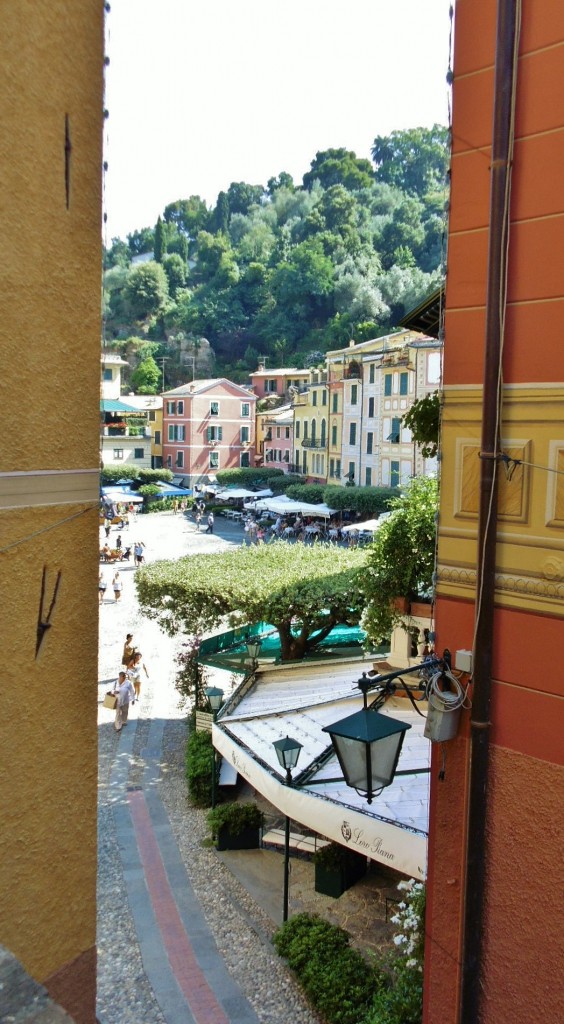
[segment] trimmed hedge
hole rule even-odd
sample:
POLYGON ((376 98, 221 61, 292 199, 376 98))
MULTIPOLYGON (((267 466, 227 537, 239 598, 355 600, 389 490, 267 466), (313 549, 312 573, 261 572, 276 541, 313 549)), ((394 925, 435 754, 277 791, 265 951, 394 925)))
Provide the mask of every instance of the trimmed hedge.
POLYGON ((375 518, 382 513, 388 511, 392 499, 397 498, 400 492, 395 488, 362 487, 350 488, 345 488, 338 486, 325 486, 323 490, 323 500, 329 507, 339 511, 349 510, 360 514, 363 519, 375 518))
POLYGON ((302 913, 290 919, 274 934, 274 944, 278 953, 287 960, 312 1004, 328 1024, 359 1024, 365 1017, 371 1006, 375 994, 385 982, 382 973, 369 965, 359 951, 349 945, 350 935, 344 930, 325 921, 317 915, 302 913))
POLYGON ((211 803, 212 740, 210 731, 193 731, 189 734, 186 751, 186 776, 191 801, 195 806, 204 807, 209 807, 211 803))
POLYGON ((278 476, 284 476, 283 471, 271 468, 260 469, 244 468, 220 470, 216 473, 216 477, 219 484, 223 487, 235 486, 242 487, 249 487, 258 485, 265 486, 267 478, 278 476))
POLYGON ((287 488, 293 485, 305 484, 306 478, 300 474, 294 473, 288 473, 281 476, 273 477, 269 476, 265 486, 269 488, 276 495, 288 492, 287 488))
POLYGON ((293 500, 315 504, 321 504, 324 500, 324 496, 325 486, 317 484, 305 484, 301 485, 291 485, 286 488, 286 495, 293 500))

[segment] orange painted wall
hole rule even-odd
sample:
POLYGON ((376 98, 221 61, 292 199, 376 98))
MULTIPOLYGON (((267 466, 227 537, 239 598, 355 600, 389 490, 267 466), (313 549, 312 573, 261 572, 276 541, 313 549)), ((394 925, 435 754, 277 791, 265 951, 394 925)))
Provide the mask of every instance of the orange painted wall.
MULTIPOLYGON (((526 608, 496 607, 494 622, 491 739, 484 932, 482 1024, 527 1024, 539 1014, 549 1021, 564 1020, 564 993, 554 974, 564 957, 564 928, 557 906, 562 843, 561 804, 564 787, 564 683, 558 660, 564 634, 564 612, 547 614, 532 592, 526 608)), ((504 370, 504 383, 538 386, 538 419, 531 422, 531 458, 540 451, 540 431, 547 428, 542 409, 543 388, 564 382, 564 351, 559 334, 564 303, 564 8, 560 0, 537 0, 523 4, 516 109, 504 370)), ((446 299, 444 378, 447 405, 450 390, 483 382, 493 91, 497 0, 457 0, 455 14, 452 183, 446 299)), ((431 796, 424 1024, 456 1024, 458 1017, 466 830, 466 793, 469 765, 468 712, 457 739, 446 745, 446 778, 439 783, 440 753, 434 750, 431 796)), ((475 603, 441 594, 441 535, 436 626, 438 650, 472 648, 475 603)), ((441 476, 441 502, 452 529, 476 530, 468 520, 457 527, 452 511, 457 484, 457 442, 468 429, 450 417, 441 476)), ((511 572, 520 574, 519 549, 523 562, 541 544, 525 515, 520 542, 512 550, 511 572)), ((558 559, 564 547, 563 531, 553 528, 549 540, 558 559)), ((535 487, 546 488, 546 474, 536 471, 535 487)), ((555 422, 554 441, 564 436, 555 422)))

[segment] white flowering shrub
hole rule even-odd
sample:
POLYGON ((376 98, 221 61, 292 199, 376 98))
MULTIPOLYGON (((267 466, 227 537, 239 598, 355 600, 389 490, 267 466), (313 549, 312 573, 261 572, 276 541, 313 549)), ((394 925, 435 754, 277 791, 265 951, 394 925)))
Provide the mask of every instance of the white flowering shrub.
POLYGON ((423 883, 412 880, 399 882, 397 889, 406 895, 399 904, 396 914, 390 919, 398 929, 394 938, 394 943, 398 949, 398 954, 404 958, 406 967, 414 969, 421 973, 423 969, 424 939, 425 887, 423 883))
POLYGON ((403 897, 392 920, 397 929, 394 938, 395 951, 381 963, 383 983, 375 995, 371 1009, 362 1024, 421 1024, 423 996, 423 975, 425 896, 424 884, 412 880, 399 882, 398 888, 403 897))

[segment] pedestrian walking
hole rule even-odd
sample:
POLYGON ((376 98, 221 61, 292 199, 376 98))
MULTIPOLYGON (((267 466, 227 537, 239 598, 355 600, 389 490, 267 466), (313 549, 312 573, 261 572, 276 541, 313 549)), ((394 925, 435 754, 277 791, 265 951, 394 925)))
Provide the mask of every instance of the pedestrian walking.
POLYGON ((173 514, 177 515, 178 511, 178 501, 174 498, 172 505, 173 514))
POLYGON ((117 697, 118 701, 116 709, 116 714, 114 726, 118 733, 127 723, 129 707, 130 702, 135 700, 135 692, 133 684, 124 671, 120 671, 119 674, 116 688, 114 691, 117 697))
POLYGON ((99 604, 102 604, 103 602, 107 587, 107 583, 101 571, 99 574, 99 604))
POLYGON ((118 534, 116 541, 116 549, 120 551, 121 551, 122 545, 122 539, 121 534, 118 534))
POLYGON ((110 519, 106 519, 104 528, 105 532, 106 538, 110 538, 109 537, 111 526, 111 521, 110 519))
POLYGON ((121 598, 122 589, 123 585, 120 575, 119 571, 116 571, 112 581, 112 585, 114 592, 115 602, 119 601, 121 598))
POLYGON ((144 546, 143 542, 136 541, 134 545, 134 557, 136 566, 140 566, 144 559, 144 546))
POLYGON ((133 658, 136 651, 135 646, 133 643, 133 634, 128 633, 124 644, 121 663, 127 667, 133 658))
POLYGON ((133 656, 128 666, 127 672, 127 676, 133 685, 135 693, 135 699, 139 700, 141 691, 141 674, 144 670, 146 678, 150 678, 146 667, 143 661, 141 652, 136 651, 133 656))
POLYGON ((195 519, 198 532, 200 531, 200 527, 202 516, 200 512, 198 511, 195 516, 195 519))
POLYGON ((207 519, 207 526, 206 533, 213 534, 214 522, 214 516, 213 512, 210 512, 207 519))

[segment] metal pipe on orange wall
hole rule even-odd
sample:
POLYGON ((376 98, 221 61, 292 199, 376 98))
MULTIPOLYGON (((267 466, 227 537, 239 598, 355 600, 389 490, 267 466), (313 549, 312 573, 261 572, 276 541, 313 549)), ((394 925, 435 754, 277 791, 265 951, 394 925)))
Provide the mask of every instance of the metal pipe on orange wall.
POLYGON ((503 330, 506 296, 506 264, 509 224, 509 191, 513 150, 513 125, 520 1, 516 0, 498 0, 490 198, 490 222, 487 279, 486 324, 482 418, 480 497, 478 544, 476 620, 474 646, 473 703, 470 727, 470 764, 468 789, 462 965, 459 1024, 476 1024, 481 1019, 480 1010, 483 987, 482 954, 484 895, 486 879, 486 825, 487 821, 492 665, 494 642, 494 614, 498 492, 497 485, 498 455, 500 451, 503 330))

